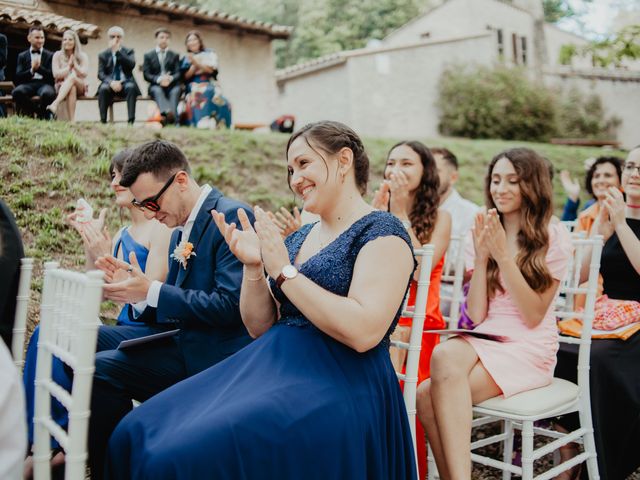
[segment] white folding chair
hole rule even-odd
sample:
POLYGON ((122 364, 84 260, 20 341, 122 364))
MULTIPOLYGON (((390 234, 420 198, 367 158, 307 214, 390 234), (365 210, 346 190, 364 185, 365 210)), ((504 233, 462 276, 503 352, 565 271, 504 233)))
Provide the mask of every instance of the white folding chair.
POLYGON ((447 328, 453 329, 458 327, 458 323, 460 315, 460 307, 464 296, 462 287, 463 283, 464 269, 464 236, 452 236, 445 256, 445 260, 442 272, 441 281, 440 303, 449 307, 448 312, 446 308, 443 317, 447 323, 447 328))
POLYGON ((88 421, 98 324, 94 320, 99 314, 102 293, 103 273, 98 271, 80 273, 58 269, 56 262, 46 262, 42 298, 35 387, 34 438, 34 479, 50 480, 50 438, 54 437, 65 451, 65 480, 84 480, 86 471, 88 421), (74 376, 71 394, 51 379, 53 354, 74 370, 74 376), (55 397, 69 412, 68 431, 65 431, 52 420, 50 412, 51 397, 55 397))
POLYGON ((20 278, 17 298, 11 348, 14 362, 17 367, 21 371, 24 365, 24 347, 26 332, 26 326, 30 296, 30 289, 34 260, 31 258, 21 258, 20 278))
MULTIPOLYGON (((420 357, 424 322, 426 315, 426 307, 430 281, 430 275, 434 249, 433 245, 429 244, 413 251, 420 264, 420 270, 418 278, 415 305, 412 312, 406 308, 407 298, 403 304, 402 317, 412 317, 412 322, 409 343, 392 340, 391 345, 397 348, 407 350, 405 373, 396 372, 399 379, 404 382, 403 395, 408 416, 414 449, 416 453, 416 433, 415 429, 416 421, 416 396, 418 377, 418 369, 420 357)), ((417 467, 417 455, 416 457, 416 469, 417 467)))
MULTIPOLYGON (((506 399, 502 396, 495 397, 474 406, 473 413, 480 416, 473 421, 474 427, 497 421, 504 422, 502 433, 472 442, 471 446, 473 462, 503 470, 503 479, 510 479, 512 474, 520 475, 525 480, 533 479, 534 461, 554 452, 562 446, 572 442, 582 443, 585 451, 537 476, 536 480, 550 479, 586 460, 590 480, 599 479, 591 415, 589 384, 589 367, 592 325, 602 246, 602 236, 589 239, 572 239, 575 249, 574 258, 566 277, 568 281, 563 282, 560 289, 566 294, 586 294, 586 302, 584 312, 573 312, 573 302, 566 302, 554 312, 558 318, 581 318, 583 325, 581 339, 561 337, 561 341, 579 344, 578 385, 555 377, 550 385, 515 395, 506 399), (578 411, 581 427, 572 432, 566 433, 534 426, 534 422, 578 411), (473 453, 473 450, 498 442, 503 442, 503 461, 473 453), (514 429, 522 430, 522 467, 511 465, 513 447, 514 429), (582 264, 576 260, 587 254, 591 247, 588 287, 579 287, 579 270, 582 264), (534 450, 534 434, 554 439, 545 445, 534 450)), ((435 470, 435 463, 430 461, 429 467, 435 470)))
POLYGON ((570 232, 573 232, 575 227, 577 224, 577 220, 567 220, 560 222, 565 225, 570 232))

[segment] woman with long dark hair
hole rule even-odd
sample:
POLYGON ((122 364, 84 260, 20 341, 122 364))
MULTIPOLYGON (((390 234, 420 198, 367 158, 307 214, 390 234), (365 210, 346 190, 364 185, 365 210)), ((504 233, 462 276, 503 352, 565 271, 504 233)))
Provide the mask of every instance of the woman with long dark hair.
MULTIPOLYGON (((427 303, 427 308, 424 326, 425 330, 445 328, 445 322, 440 309, 440 285, 445 253, 449 244, 451 232, 451 217, 449 213, 440 209, 439 177, 434 157, 426 146, 418 141, 403 141, 394 145, 388 153, 384 175, 385 181, 374 197, 374 207, 385 211, 389 211, 402 221, 411 239, 414 249, 429 243, 435 246, 427 303)), ((433 350, 439 342, 439 335, 435 334, 423 333, 418 374, 418 385, 430 376, 430 361, 433 350)), ((405 342, 409 341, 411 318, 401 317, 391 338, 405 342)), ((405 371, 406 352, 392 347, 390 352, 393 364, 397 371, 405 371)), ((417 447, 421 479, 426 473, 426 449, 423 442, 419 442, 417 447)), ((412 280, 408 302, 409 307, 414 305, 417 288, 417 282, 412 280)), ((424 433, 418 423, 417 438, 424 438, 424 433)))
POLYGON ((507 337, 509 341, 503 342, 483 339, 467 334, 452 338, 436 347, 432 357, 432 377, 418 388, 418 415, 425 428, 442 478, 471 478, 470 439, 473 404, 501 394, 507 397, 520 392, 548 385, 552 380, 558 346, 558 336, 553 306, 560 282, 565 275, 572 248, 569 233, 562 224, 550 221, 553 213, 551 180, 545 159, 530 149, 517 148, 499 153, 489 165, 485 188, 487 212, 478 214, 473 231, 473 250, 467 257, 467 268, 473 271, 467 300, 468 314, 479 332, 497 334, 507 337))

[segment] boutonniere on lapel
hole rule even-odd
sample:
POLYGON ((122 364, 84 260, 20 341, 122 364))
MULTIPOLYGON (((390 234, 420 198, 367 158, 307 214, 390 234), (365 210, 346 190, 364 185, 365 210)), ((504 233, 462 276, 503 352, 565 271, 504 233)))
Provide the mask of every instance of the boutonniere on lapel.
POLYGON ((193 244, 185 240, 183 240, 176 246, 173 252, 170 256, 173 260, 179 262, 184 269, 186 269, 188 260, 193 256, 196 256, 196 254, 193 250, 194 248, 193 244))

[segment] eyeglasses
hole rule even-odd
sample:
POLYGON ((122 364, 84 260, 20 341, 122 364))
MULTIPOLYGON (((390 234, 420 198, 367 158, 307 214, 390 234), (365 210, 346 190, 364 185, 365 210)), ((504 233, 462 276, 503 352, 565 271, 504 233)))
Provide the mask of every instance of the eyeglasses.
POLYGON ((111 39, 116 38, 122 38, 122 36, 120 35, 115 34, 117 35, 109 35, 110 40, 111 39))
POLYGON ((635 170, 639 175, 640 173, 640 165, 630 164, 625 164, 624 169, 625 173, 627 173, 632 174, 635 170))
POLYGON ((154 212, 158 212, 161 208, 158 202, 159 199, 163 194, 169 187, 173 182, 177 174, 172 175, 159 192, 155 195, 144 200, 140 201, 133 199, 131 203, 137 208, 141 210, 148 210, 154 212))

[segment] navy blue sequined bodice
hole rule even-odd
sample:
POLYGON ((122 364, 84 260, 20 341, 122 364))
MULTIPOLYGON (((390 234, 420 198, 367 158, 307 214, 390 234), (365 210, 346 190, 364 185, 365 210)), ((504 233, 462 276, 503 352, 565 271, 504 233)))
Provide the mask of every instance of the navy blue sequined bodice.
MULTIPOLYGON (((404 227, 396 217, 386 212, 375 211, 366 215, 355 222, 332 242, 303 263, 296 266, 302 274, 323 288, 337 295, 347 296, 352 279, 354 266, 360 250, 365 244, 377 238, 391 235, 401 237, 411 248, 411 241, 404 227)), ((270 279, 271 290, 280 304, 280 318, 277 323, 308 328, 313 326, 275 284, 274 280, 270 279)), ((292 265, 302 245, 315 223, 305 225, 288 237, 285 242, 292 265)), ((401 305, 399 306, 389 330, 381 343, 388 345, 388 337, 395 327, 400 315, 401 305)), ((408 278, 407 289, 409 284, 408 278)))

